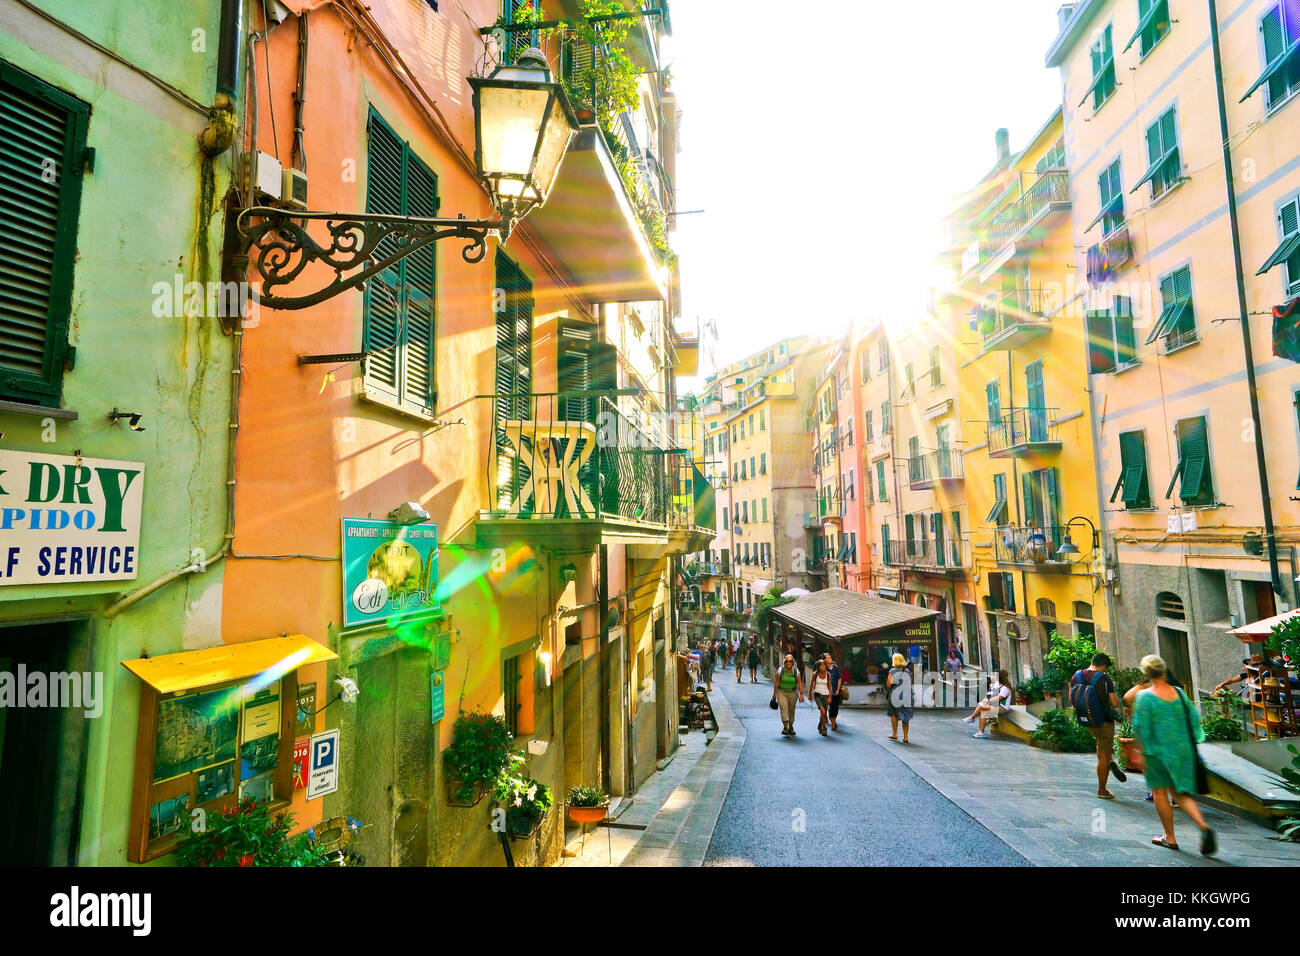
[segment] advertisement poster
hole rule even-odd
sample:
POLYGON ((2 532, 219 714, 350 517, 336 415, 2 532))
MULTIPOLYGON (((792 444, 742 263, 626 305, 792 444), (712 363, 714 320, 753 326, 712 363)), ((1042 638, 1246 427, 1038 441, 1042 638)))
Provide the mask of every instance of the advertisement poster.
POLYGON ((445 679, 445 671, 438 670, 431 673, 431 722, 435 723, 444 717, 445 711, 444 695, 445 679))
POLYGON ((143 463, 55 455, 0 449, 0 586, 65 582, 128 580, 138 577, 139 545, 145 467, 143 463))
POLYGON ((295 739, 293 754, 293 790, 301 790, 306 788, 308 758, 310 743, 309 738, 295 739))
POLYGON ((267 688, 244 700, 243 721, 241 739, 246 743, 268 735, 278 733, 280 719, 279 698, 278 689, 267 688))
POLYGON ((438 581, 438 549, 437 528, 435 524, 400 525, 392 521, 344 518, 342 522, 344 628, 428 614, 438 611, 435 593, 438 581))

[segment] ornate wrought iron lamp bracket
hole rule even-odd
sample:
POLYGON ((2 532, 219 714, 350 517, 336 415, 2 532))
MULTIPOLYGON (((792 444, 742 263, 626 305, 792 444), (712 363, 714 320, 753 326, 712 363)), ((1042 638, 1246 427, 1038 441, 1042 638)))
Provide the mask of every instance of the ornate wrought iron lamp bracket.
POLYGON ((467 263, 479 263, 486 255, 486 239, 495 234, 504 242, 514 225, 513 219, 473 220, 464 218, 412 218, 389 215, 353 214, 333 212, 294 212, 272 207, 253 207, 241 211, 237 223, 240 241, 236 264, 245 270, 252 263, 262 278, 261 287, 252 296, 263 307, 293 311, 319 304, 349 289, 360 288, 371 277, 391 267, 416 252, 445 238, 465 239, 462 256, 467 263), (289 285, 313 265, 323 265, 333 271, 333 280, 315 291, 297 296, 275 295, 274 290, 289 285), (318 242, 307 232, 307 222, 324 220, 329 242, 318 242))

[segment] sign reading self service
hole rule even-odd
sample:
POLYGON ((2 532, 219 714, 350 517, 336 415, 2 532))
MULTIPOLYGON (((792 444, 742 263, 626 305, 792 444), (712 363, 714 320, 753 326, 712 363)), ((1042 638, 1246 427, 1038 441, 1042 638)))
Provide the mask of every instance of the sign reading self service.
POLYGON ((435 524, 400 525, 392 521, 344 518, 342 522, 342 533, 344 628, 385 621, 391 618, 427 613, 439 609, 435 594, 438 582, 438 549, 437 528, 435 524))
POLYGON ((64 582, 129 580, 138 576, 138 552, 145 467, 143 463, 51 455, 0 449, 0 586, 64 582))

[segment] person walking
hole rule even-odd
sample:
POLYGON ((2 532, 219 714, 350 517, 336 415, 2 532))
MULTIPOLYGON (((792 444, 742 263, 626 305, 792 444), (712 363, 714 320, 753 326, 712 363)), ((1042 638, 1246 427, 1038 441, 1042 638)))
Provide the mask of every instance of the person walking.
POLYGON ((838 730, 837 719, 841 702, 841 691, 846 683, 842 670, 832 659, 830 652, 825 652, 822 657, 826 664, 830 681, 830 697, 828 709, 831 730, 838 730))
POLYGON ((743 672, 745 661, 745 655, 747 648, 746 642, 737 642, 733 652, 735 674, 736 684, 742 683, 743 672))
POLYGON ((1101 651, 1093 655, 1090 668, 1078 670, 1070 679, 1069 696, 1078 722, 1094 738, 1097 758, 1096 770, 1098 783, 1097 796, 1103 799, 1115 799, 1107 787, 1108 778, 1112 773, 1120 783, 1126 782, 1126 776, 1114 760, 1114 716, 1119 712, 1120 702, 1107 671, 1112 662, 1111 658, 1101 651))
POLYGON ((955 644, 950 646, 948 655, 944 662, 944 670, 953 687, 953 701, 957 701, 960 689, 960 682, 963 666, 955 644))
POLYGON ((826 660, 822 659, 817 661, 811 680, 809 693, 819 712, 818 733, 827 737, 828 709, 831 697, 831 680, 826 660))
POLYGON ((774 687, 773 700, 778 702, 783 726, 782 735, 795 736, 794 723, 796 703, 804 701, 803 683, 802 676, 796 667, 793 655, 787 654, 781 667, 774 676, 774 687))
POLYGON ((760 654, 756 637, 749 642, 748 659, 748 665, 750 672, 751 683, 757 683, 757 672, 760 662, 760 654))
POLYGON ((907 660, 901 653, 895 653, 892 658, 892 667, 888 673, 886 685, 887 707, 892 729, 889 739, 898 740, 898 728, 901 720, 903 732, 902 742, 907 744, 910 725, 913 714, 913 702, 912 679, 907 660))
POLYGON ((701 670, 701 679, 706 685, 708 691, 713 690, 711 685, 714 663, 714 657, 710 643, 706 642, 701 648, 700 666, 701 670))
POLYGON ((1194 798, 1199 789, 1197 744, 1205 739, 1205 734, 1186 693, 1168 683, 1166 662, 1157 655, 1148 655, 1140 661, 1141 670, 1152 686, 1136 696, 1134 706, 1134 726, 1143 751, 1146 781, 1152 790, 1158 815, 1164 831, 1162 835, 1151 840, 1153 844, 1177 850, 1171 801, 1179 806, 1200 830, 1200 852, 1208 857, 1217 851, 1216 835, 1206 822, 1194 798))

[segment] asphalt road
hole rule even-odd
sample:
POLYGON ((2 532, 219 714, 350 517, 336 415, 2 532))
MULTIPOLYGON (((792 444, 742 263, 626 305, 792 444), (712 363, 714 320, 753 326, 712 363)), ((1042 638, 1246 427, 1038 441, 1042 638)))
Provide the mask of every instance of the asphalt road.
POLYGON ((843 710, 838 721, 840 729, 823 738, 817 732, 817 710, 806 703, 798 706, 795 723, 797 737, 782 737, 779 713, 769 709, 771 683, 735 683, 734 671, 717 671, 712 695, 724 694, 746 727, 747 738, 703 865, 710 866, 807 866, 830 865, 873 866, 1026 866, 1027 861, 947 799, 865 734, 870 723, 888 720, 881 710, 843 710))

